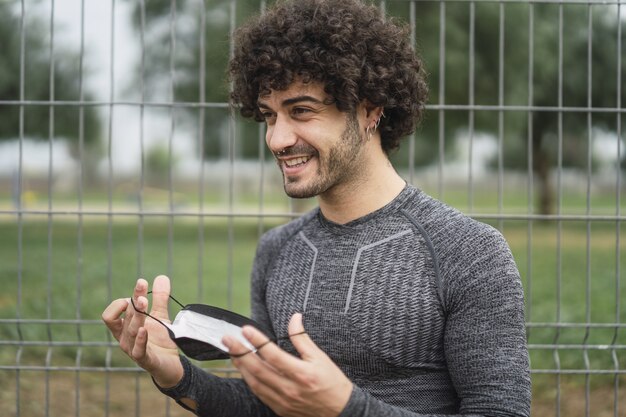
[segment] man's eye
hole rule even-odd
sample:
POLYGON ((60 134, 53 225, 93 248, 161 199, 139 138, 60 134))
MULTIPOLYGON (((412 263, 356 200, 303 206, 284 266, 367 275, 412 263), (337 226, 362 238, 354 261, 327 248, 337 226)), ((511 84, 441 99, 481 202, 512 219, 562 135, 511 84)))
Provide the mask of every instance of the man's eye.
POLYGON ((271 112, 261 112, 262 117, 267 120, 272 118, 275 115, 271 112))
POLYGON ((302 115, 310 112, 311 110, 307 108, 298 107, 292 109, 292 114, 297 115, 302 115))

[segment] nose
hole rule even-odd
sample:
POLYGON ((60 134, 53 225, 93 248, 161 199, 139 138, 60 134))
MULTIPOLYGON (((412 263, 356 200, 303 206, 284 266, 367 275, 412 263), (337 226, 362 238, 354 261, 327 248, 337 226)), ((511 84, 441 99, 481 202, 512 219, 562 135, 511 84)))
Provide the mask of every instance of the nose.
POLYGON ((274 153, 279 152, 294 145, 297 141, 297 136, 292 125, 287 117, 283 117, 279 114, 273 124, 267 126, 266 137, 266 143, 269 149, 274 153))

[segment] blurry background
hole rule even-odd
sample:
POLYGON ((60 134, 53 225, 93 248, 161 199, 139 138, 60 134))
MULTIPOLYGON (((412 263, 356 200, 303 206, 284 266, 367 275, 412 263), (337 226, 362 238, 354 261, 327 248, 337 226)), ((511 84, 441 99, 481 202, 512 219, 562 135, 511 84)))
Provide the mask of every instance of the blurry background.
MULTIPOLYGON (((248 275, 259 235, 313 207, 316 201, 293 201, 284 196, 278 171, 264 146, 264 127, 241 119, 228 108, 225 68, 231 50, 229 36, 240 23, 272 2, 245 0, 0 0, 0 327, 0 411, 8 416, 176 416, 189 414, 157 392, 148 377, 123 356, 99 319, 111 299, 129 296, 137 277, 171 276, 174 296, 183 303, 204 302, 249 314, 248 275)), ((626 373, 625 236, 623 99, 625 7, 616 0, 523 1, 455 0, 427 1, 387 0, 374 3, 387 13, 408 23, 409 35, 426 62, 431 92, 426 119, 418 132, 392 158, 405 179, 462 211, 501 230, 509 242, 522 275, 526 300, 526 318, 533 373, 533 416, 626 416, 626 373)), ((204 364, 225 375, 231 370, 227 361, 204 364)))

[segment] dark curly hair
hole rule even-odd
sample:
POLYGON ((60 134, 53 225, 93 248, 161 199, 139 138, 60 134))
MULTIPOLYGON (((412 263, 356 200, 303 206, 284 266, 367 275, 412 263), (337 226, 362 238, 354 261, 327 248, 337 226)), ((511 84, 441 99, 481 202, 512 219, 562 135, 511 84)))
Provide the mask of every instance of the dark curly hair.
POLYGON ((260 121, 264 120, 256 104, 260 95, 268 94, 272 90, 286 90, 296 79, 306 82, 321 82, 339 110, 355 114, 357 105, 365 99, 375 106, 383 106, 385 116, 379 125, 382 141, 382 148, 387 153, 399 147, 400 138, 413 132, 421 118, 428 92, 422 61, 411 46, 406 26, 384 18, 378 8, 364 4, 357 0, 293 0, 278 2, 264 14, 253 19, 236 31, 234 40, 235 50, 229 66, 229 73, 233 88, 231 95, 232 104, 239 107, 242 115, 260 121))

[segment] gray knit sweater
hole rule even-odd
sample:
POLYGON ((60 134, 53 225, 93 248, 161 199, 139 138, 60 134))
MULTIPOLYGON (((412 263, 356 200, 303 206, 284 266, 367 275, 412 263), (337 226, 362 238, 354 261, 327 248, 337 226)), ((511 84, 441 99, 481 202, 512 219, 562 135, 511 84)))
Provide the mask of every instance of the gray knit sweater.
MULTIPOLYGON (((408 185, 390 204, 366 216, 344 225, 329 222, 317 209, 298 219, 265 234, 259 244, 252 274, 252 315, 272 337, 286 337, 288 320, 296 312, 303 312, 305 329, 311 337, 337 364, 354 383, 353 393, 341 416, 437 416, 468 415, 491 416, 528 416, 530 412, 530 381, 523 312, 523 292, 517 269, 509 249, 501 234, 490 226, 475 221, 408 185)), ((185 376, 177 387, 162 391, 174 398, 187 397, 196 399, 200 416, 274 416, 273 412, 256 398, 242 380, 218 378, 197 368, 183 358, 185 376)), ((279 343, 284 350, 296 353, 289 341, 279 343)))

